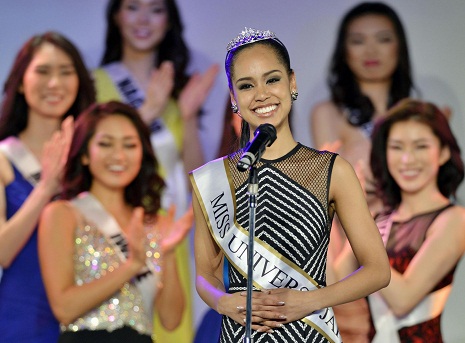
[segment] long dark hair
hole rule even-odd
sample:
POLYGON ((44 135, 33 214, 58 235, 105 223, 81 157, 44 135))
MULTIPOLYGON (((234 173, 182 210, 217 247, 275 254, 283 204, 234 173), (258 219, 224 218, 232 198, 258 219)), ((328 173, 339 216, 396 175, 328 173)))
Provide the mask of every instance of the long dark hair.
POLYGON ((161 193, 164 186, 164 182, 157 172, 158 165, 153 150, 150 140, 150 133, 148 128, 142 120, 136 110, 130 106, 117 101, 112 101, 102 104, 93 104, 79 116, 75 124, 75 129, 71 146, 65 170, 63 184, 63 191, 62 195, 64 199, 70 199, 82 192, 89 191, 93 178, 87 165, 83 165, 82 160, 82 156, 88 156, 88 143, 95 133, 97 124, 104 118, 114 115, 120 115, 129 119, 136 129, 141 140, 143 153, 142 161, 140 170, 137 176, 125 189, 125 199, 127 203, 135 207, 142 206, 147 214, 155 214, 161 206, 161 193))
MULTIPOLYGON (((186 71, 190 57, 189 51, 183 37, 183 26, 179 12, 175 0, 164 0, 168 15, 169 28, 164 38, 158 48, 158 54, 154 62, 154 66, 159 67, 162 62, 167 61, 173 61, 175 72, 175 83, 172 95, 176 100, 182 89, 190 78, 186 71)), ((107 32, 106 30, 105 50, 100 64, 103 65, 117 61, 121 61, 123 50, 123 39, 119 28, 115 21, 116 14, 120 11, 123 0, 110 0, 107 6, 106 14, 107 32)))
POLYGON ((387 164, 387 142, 391 128, 396 123, 412 120, 427 125, 438 138, 442 147, 449 147, 451 156, 449 160, 439 168, 437 183, 440 192, 446 197, 455 197, 457 188, 464 178, 464 165, 459 147, 446 118, 442 112, 432 103, 424 102, 408 99, 404 99, 390 109, 385 117, 378 121, 375 125, 372 138, 372 147, 370 159, 370 165, 375 179, 377 191, 386 206, 393 208, 397 207, 401 201, 401 192, 399 187, 389 172, 387 164))
POLYGON ((65 37, 59 33, 51 31, 41 34, 35 35, 28 40, 19 51, 4 86, 3 95, 3 101, 1 106, 0 129, 0 140, 10 136, 17 135, 25 129, 27 125, 29 108, 24 95, 20 90, 23 80, 25 72, 39 47, 45 43, 50 43, 62 50, 71 58, 79 80, 79 86, 77 95, 73 104, 63 116, 64 118, 70 115, 76 116, 92 103, 95 102, 95 91, 93 82, 80 54, 77 48, 65 37))
POLYGON ((411 91, 414 87, 411 72, 411 68, 406 35, 402 24, 398 15, 392 8, 385 4, 380 2, 364 2, 354 7, 346 13, 341 22, 338 31, 336 43, 331 60, 329 73, 327 82, 329 86, 332 100, 336 105, 349 111, 348 116, 348 122, 355 126, 360 126, 370 121, 374 113, 374 107, 370 99, 362 93, 354 74, 348 66, 346 58, 347 54, 346 47, 348 28, 352 21, 363 16, 370 15, 378 15, 386 17, 393 25, 398 41, 399 46, 398 53, 398 64, 392 76, 391 86, 389 92, 388 108, 395 103, 404 98, 409 96, 411 91))
MULTIPOLYGON (((228 52, 225 59, 225 69, 229 87, 232 91, 232 79, 234 75, 234 64, 236 59, 240 52, 253 46, 260 44, 268 47, 272 49, 275 53, 278 59, 284 66, 288 72, 288 76, 293 73, 293 69, 291 67, 290 57, 287 49, 281 41, 277 38, 269 38, 267 39, 261 40, 251 43, 241 45, 229 51, 228 52)), ((250 127, 248 123, 244 120, 242 120, 241 129, 241 134, 239 144, 242 149, 249 142, 250 138, 250 127)))

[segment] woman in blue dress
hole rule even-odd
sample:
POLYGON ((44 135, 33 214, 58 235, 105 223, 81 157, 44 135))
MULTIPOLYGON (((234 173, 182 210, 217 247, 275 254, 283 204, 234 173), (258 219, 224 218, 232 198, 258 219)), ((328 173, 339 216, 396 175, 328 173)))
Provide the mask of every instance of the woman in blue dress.
POLYGON ((28 342, 47 343, 57 341, 59 328, 48 303, 40 273, 37 249, 37 222, 43 208, 59 190, 60 179, 65 162, 72 134, 72 118, 93 102, 95 98, 93 83, 78 51, 71 42, 61 35, 53 31, 31 37, 19 52, 5 84, 0 123, 0 228, 0 264, 3 269, 3 276, 0 282, 0 333, 2 342, 28 342))

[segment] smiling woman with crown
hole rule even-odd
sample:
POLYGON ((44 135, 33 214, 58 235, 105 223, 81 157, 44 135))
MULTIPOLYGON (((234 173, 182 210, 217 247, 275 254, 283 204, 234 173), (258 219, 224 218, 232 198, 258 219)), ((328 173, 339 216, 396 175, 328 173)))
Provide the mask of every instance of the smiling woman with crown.
POLYGON ((243 118, 241 141, 242 150, 209 163, 192 172, 191 179, 195 193, 193 201, 196 220, 195 251, 197 276, 196 284, 199 294, 206 303, 223 316, 220 343, 238 342, 245 338, 246 293, 247 281, 253 282, 251 339, 258 342, 342 342, 331 307, 365 296, 387 285, 390 277, 388 260, 379 233, 366 205, 362 189, 350 164, 336 154, 307 147, 295 141, 289 125, 289 114, 293 103, 297 98, 297 85, 287 49, 273 32, 247 28, 228 44, 225 65, 233 111, 243 118), (254 138, 253 134, 261 124, 270 124, 276 128, 277 138, 258 157, 253 166, 258 176, 258 188, 253 268, 253 280, 247 280, 247 261, 249 218, 247 209, 248 175, 237 170, 237 164, 246 149, 252 150, 248 144, 254 138), (341 220, 361 267, 349 277, 336 284, 326 287, 326 257, 332 218, 336 213, 341 220), (229 288, 225 287, 222 273, 225 256, 228 262, 229 288))

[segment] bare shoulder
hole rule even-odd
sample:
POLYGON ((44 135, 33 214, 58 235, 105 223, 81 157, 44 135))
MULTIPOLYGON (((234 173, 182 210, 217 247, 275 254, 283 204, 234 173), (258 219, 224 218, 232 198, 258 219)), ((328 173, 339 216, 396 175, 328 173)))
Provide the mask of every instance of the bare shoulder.
POLYGON ((344 119, 336 105, 330 101, 324 101, 315 105, 312 110, 310 116, 310 126, 313 145, 319 148, 326 144, 334 142, 340 139, 341 131, 344 126, 344 119))
POLYGON ((441 220, 447 221, 447 224, 453 226, 451 227, 456 227, 461 233, 463 230, 464 239, 465 237, 465 207, 459 206, 460 205, 455 205, 442 212, 438 219, 443 219, 441 220))
POLYGON ((338 193, 343 192, 360 192, 361 188, 360 184, 353 167, 348 161, 339 155, 335 159, 332 170, 330 188, 330 196, 333 197, 338 193))
POLYGON ((325 100, 318 103, 312 108, 311 113, 312 120, 333 120, 337 119, 341 117, 341 113, 339 108, 333 102, 329 100, 325 100))
POLYGON ((13 169, 11 163, 4 154, 0 152, 0 183, 4 185, 7 185, 12 182, 14 178, 14 174, 13 169))
POLYGON ((428 236, 432 235, 439 234, 443 236, 452 238, 455 242, 461 244, 465 250, 465 208, 459 205, 455 205, 441 212, 432 224, 428 231, 428 236))
POLYGON ((355 172, 353 166, 345 159, 339 155, 335 158, 332 175, 335 177, 344 179, 348 174, 353 174, 355 177, 355 172))
POLYGON ((54 226, 57 224, 56 226, 62 228, 63 226, 70 227, 74 227, 77 222, 77 218, 76 211, 69 201, 63 200, 57 200, 49 203, 44 209, 41 216, 41 222, 47 226, 54 226))

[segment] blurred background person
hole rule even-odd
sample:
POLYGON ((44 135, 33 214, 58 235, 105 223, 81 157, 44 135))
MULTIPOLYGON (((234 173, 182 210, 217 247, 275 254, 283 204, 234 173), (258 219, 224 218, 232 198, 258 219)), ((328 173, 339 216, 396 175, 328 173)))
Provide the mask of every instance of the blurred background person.
MULTIPOLYGON (((376 123, 373 135, 370 163, 375 179, 377 193, 383 201, 385 211, 376 216, 376 221, 386 247, 391 267, 391 280, 389 286, 368 297, 371 311, 372 324, 371 337, 375 334, 373 342, 443 342, 440 323, 442 312, 450 290, 454 272, 458 262, 465 251, 465 208, 454 203, 456 191, 464 176, 464 166, 458 145, 445 116, 433 103, 404 99, 389 110, 385 117, 376 123)), ((335 264, 338 279, 342 279, 359 267, 350 249, 347 245, 335 264)))
MULTIPOLYGON (((414 87, 406 35, 398 14, 388 5, 378 2, 368 2, 357 5, 348 11, 342 19, 339 27, 334 50, 331 58, 328 83, 332 99, 317 104, 311 111, 311 130, 314 147, 319 147, 339 141, 338 152, 354 166, 361 160, 367 167, 370 148, 370 137, 374 121, 384 116, 388 108, 398 101, 410 95, 414 87)), ((376 202, 371 174, 369 168, 365 168, 365 174, 367 201, 373 210, 379 209, 380 202, 376 202)))
MULTIPOLYGON (((214 65, 203 74, 188 75, 189 52, 183 37, 183 26, 175 0, 110 0, 107 6, 105 48, 100 68, 94 71, 98 101, 120 100, 138 109, 143 119, 152 131, 151 139, 160 167, 160 172, 167 184, 166 197, 163 206, 176 205, 178 216, 185 212, 190 202, 190 191, 187 173, 204 163, 204 156, 199 135, 199 115, 203 104, 216 77, 218 66, 214 65)), ((155 330, 160 341, 186 342, 192 339, 193 330, 192 325, 191 282, 189 262, 191 258, 187 240, 179 246, 177 254, 183 287, 187 297, 187 307, 181 324, 175 332, 167 332, 156 319, 155 330)))
MULTIPOLYGON (((384 116, 388 108, 401 99, 409 96, 414 88, 410 59, 405 31, 398 15, 389 5, 379 2, 363 2, 353 7, 345 14, 340 23, 327 77, 331 98, 316 105, 311 112, 311 124, 310 129, 314 147, 336 151, 353 165, 364 186, 367 202, 372 213, 378 213, 382 208, 382 202, 375 194, 372 174, 368 165, 369 154, 371 146, 370 137, 375 120, 384 116)), ((340 329, 346 342, 365 342, 369 325, 368 320, 369 316, 366 301, 362 299, 354 303, 342 305, 335 309, 340 329)), ((333 262, 342 249, 346 238, 336 219, 332 232, 329 253, 329 263, 333 262)), ((335 282, 329 269, 328 274, 328 282, 335 282)))
POLYGON ((110 102, 104 104, 94 105, 81 114, 77 122, 63 181, 63 200, 53 202, 45 208, 39 226, 39 252, 44 281, 53 311, 61 324, 60 342, 145 342, 160 341, 153 334, 153 311, 159 312, 161 324, 168 329, 175 329, 182 319, 185 302, 173 248, 182 240, 192 227, 193 215, 191 209, 177 221, 174 221, 174 205, 166 215, 159 213, 164 182, 157 172, 157 163, 150 141, 150 132, 133 107, 119 102, 110 102))
POLYGON ((64 36, 56 32, 48 32, 31 37, 23 46, 16 58, 4 87, 3 99, 0 122, 0 187, 1 191, 0 210, 0 264, 4 269, 0 287, 0 334, 2 342, 39 342, 47 343, 57 341, 59 328, 48 303, 40 271, 37 249, 37 233, 36 226, 42 209, 58 192, 72 134, 73 117, 78 115, 81 111, 95 101, 95 93, 91 78, 76 47, 64 36))

